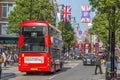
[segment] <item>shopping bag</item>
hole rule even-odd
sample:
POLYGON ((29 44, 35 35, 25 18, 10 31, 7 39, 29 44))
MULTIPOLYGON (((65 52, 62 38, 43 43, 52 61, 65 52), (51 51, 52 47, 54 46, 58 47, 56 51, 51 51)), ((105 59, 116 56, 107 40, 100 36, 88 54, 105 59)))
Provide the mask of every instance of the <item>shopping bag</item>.
POLYGON ((102 62, 105 63, 106 61, 107 60, 103 59, 102 62))
POLYGON ((4 62, 4 58, 1 54, 0 57, 0 64, 4 62))

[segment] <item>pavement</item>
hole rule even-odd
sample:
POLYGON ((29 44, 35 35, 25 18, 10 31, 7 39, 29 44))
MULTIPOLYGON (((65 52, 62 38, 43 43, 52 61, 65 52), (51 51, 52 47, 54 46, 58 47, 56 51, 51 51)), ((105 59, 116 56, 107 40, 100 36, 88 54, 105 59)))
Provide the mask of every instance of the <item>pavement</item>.
POLYGON ((2 69, 2 73, 1 78, 0 80, 7 80, 16 76, 17 71, 15 71, 18 64, 16 63, 12 65, 7 65, 7 67, 3 67, 2 69))
POLYGON ((106 80, 105 77, 106 69, 106 65, 103 64, 101 65, 103 74, 102 74, 100 79, 98 80, 106 80))

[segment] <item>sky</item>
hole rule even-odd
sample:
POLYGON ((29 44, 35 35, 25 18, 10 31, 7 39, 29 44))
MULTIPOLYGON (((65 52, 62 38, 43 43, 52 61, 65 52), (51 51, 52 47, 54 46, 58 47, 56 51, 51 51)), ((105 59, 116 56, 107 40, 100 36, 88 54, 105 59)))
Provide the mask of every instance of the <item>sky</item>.
MULTIPOLYGON (((76 18, 76 23, 79 23, 80 27, 83 32, 88 28, 88 23, 82 23, 81 20, 81 15, 80 15, 82 10, 81 7, 82 6, 89 6, 89 0, 56 0, 58 4, 58 5, 63 4, 66 6, 66 5, 71 6, 72 10, 71 11, 71 16, 76 18)), ((91 12, 90 17, 91 17, 91 21, 92 20, 95 14, 93 13, 95 12, 91 12)), ((78 26, 73 24, 75 28, 76 27, 78 26)))

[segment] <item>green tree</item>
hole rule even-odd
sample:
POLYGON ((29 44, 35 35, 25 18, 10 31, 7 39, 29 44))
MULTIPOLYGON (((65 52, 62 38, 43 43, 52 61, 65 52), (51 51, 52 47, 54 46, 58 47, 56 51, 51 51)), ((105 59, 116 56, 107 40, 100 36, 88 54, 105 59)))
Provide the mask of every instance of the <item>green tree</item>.
POLYGON ((70 46, 73 46, 76 41, 75 39, 75 35, 72 27, 70 23, 69 22, 67 23, 61 21, 60 23, 59 21, 58 28, 59 29, 60 29, 62 33, 63 45, 64 50, 65 49, 68 48, 69 51, 70 46))
MULTIPOLYGON (((120 0, 89 0, 91 5, 92 5, 92 9, 95 10, 97 10, 97 13, 95 13, 103 16, 101 17, 104 19, 100 20, 99 20, 98 16, 97 18, 98 18, 98 20, 96 19, 93 19, 98 21, 94 21, 93 20, 93 25, 95 29, 94 28, 95 32, 97 32, 98 31, 98 27, 97 30, 95 30, 96 28, 95 27, 99 26, 99 31, 101 29, 101 31, 104 30, 107 32, 108 30, 109 28, 112 32, 116 32, 120 27, 120 14, 119 16, 120 12, 120 4, 119 6, 120 0), (104 22, 105 20, 105 24, 103 25, 100 24, 104 24, 100 22, 104 22), (107 28, 107 31, 106 30, 107 28)), ((106 38, 106 37, 107 36, 101 35, 101 37, 106 38)), ((97 16, 99 15, 95 15, 97 16)))
MULTIPOLYGON (((30 9, 31 11, 30 6, 31 3, 30 0, 16 0, 16 5, 13 11, 11 11, 11 13, 9 15, 8 19, 9 21, 7 29, 7 33, 18 33, 19 31, 19 24, 24 21, 30 20, 30 9)), ((54 19, 51 15, 51 13, 54 9, 50 2, 48 1, 50 0, 32 0, 32 20, 43 20, 48 22, 52 24, 53 25, 55 25, 55 23, 54 19)))
POLYGON ((93 18, 92 24, 93 22, 93 26, 90 30, 89 28, 89 32, 90 34, 94 34, 98 35, 98 36, 101 40, 101 41, 106 44, 108 40, 108 30, 107 29, 109 25, 108 26, 108 22, 105 14, 97 13, 99 14, 95 14, 97 15, 93 18))

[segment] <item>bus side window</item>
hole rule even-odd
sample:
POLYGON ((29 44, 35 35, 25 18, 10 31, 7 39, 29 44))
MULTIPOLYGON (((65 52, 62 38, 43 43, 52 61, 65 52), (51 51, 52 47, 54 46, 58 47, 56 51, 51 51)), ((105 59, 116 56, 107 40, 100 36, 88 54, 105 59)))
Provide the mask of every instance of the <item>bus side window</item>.
POLYGON ((60 58, 60 51, 57 49, 51 48, 52 59, 53 58, 58 58, 56 59, 60 58))
POLYGON ((58 50, 57 49, 56 58, 59 59, 60 58, 60 54, 58 50))
POLYGON ((52 37, 54 34, 54 30, 51 28, 49 28, 49 32, 52 37))

